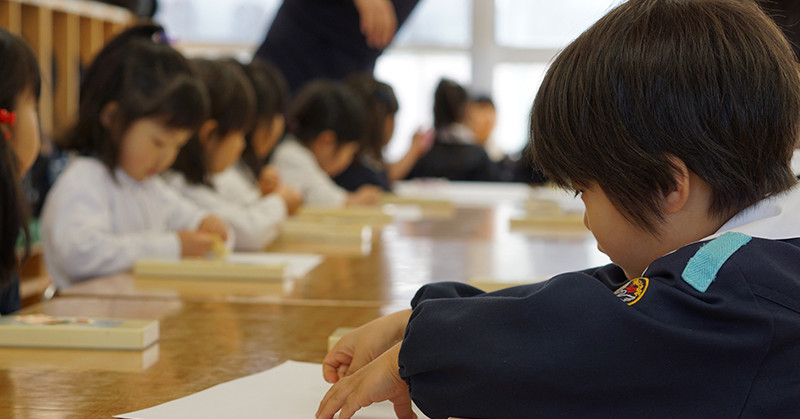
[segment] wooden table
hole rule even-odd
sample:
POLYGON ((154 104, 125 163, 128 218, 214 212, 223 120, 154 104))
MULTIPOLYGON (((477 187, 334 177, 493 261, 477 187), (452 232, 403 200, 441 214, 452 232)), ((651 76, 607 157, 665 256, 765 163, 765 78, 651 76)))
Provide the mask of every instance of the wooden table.
MULTIPOLYGON (((287 279, 282 282, 260 282, 138 278, 126 273, 92 280, 74 285, 61 292, 61 296, 82 296, 176 298, 193 300, 268 302, 311 300, 324 304, 342 301, 360 303, 408 303, 420 286, 438 281, 496 281, 514 283, 540 281, 560 273, 608 263, 608 259, 596 249, 596 242, 588 231, 576 236, 532 236, 508 230, 509 218, 519 210, 510 204, 490 208, 457 208, 453 217, 444 219, 437 218, 414 221, 397 221, 383 228, 368 255, 327 253, 321 265, 304 277, 287 279)), ((275 251, 313 252, 319 248, 297 245, 289 248, 279 245, 269 249, 275 251)))
POLYGON ((94 298, 57 298, 24 312, 67 316, 126 317, 160 319, 161 338, 156 345, 145 351, 109 351, 0 348, 0 418, 58 417, 93 418, 110 416, 148 407, 191 394, 217 384, 271 368, 288 359, 320 363, 326 351, 327 337, 338 327, 362 324, 376 317, 403 308, 390 306, 323 306, 299 302, 276 304, 265 303, 193 302, 179 300, 94 298))

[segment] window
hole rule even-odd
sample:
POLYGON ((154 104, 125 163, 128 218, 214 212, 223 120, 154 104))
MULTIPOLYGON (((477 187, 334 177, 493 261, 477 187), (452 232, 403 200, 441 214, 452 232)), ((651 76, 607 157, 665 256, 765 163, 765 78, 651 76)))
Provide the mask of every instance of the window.
POLYGON ((610 0, 560 0, 556 2, 549 0, 530 0, 526 1, 510 0, 495 0, 495 11, 496 43, 501 46, 519 48, 561 49, 619 2, 610 0))

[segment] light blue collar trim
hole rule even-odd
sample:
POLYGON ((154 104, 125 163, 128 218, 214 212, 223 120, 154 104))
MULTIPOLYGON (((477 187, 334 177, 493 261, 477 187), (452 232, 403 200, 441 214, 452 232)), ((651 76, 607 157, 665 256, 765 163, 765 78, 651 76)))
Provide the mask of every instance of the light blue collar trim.
POLYGON ((702 246, 688 262, 682 274, 683 280, 700 292, 705 292, 715 279, 718 272, 724 263, 740 248, 750 241, 751 237, 741 233, 731 232, 727 232, 702 246))

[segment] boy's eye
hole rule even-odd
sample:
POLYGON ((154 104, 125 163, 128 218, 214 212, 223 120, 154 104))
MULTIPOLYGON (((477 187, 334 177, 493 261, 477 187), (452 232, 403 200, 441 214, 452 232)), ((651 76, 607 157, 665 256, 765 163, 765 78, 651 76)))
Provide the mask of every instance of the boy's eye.
POLYGON ((583 194, 583 190, 581 189, 575 189, 574 192, 574 196, 577 197, 581 196, 583 194))

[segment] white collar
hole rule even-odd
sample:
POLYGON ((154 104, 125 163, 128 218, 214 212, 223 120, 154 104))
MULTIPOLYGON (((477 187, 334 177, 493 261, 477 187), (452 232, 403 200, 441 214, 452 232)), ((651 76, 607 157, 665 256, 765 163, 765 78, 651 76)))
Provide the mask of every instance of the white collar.
POLYGON ((715 233, 703 240, 715 238, 728 231, 739 232, 751 236, 772 239, 783 239, 800 237, 800 186, 795 186, 790 190, 774 196, 766 198, 740 212, 726 223, 715 233))

